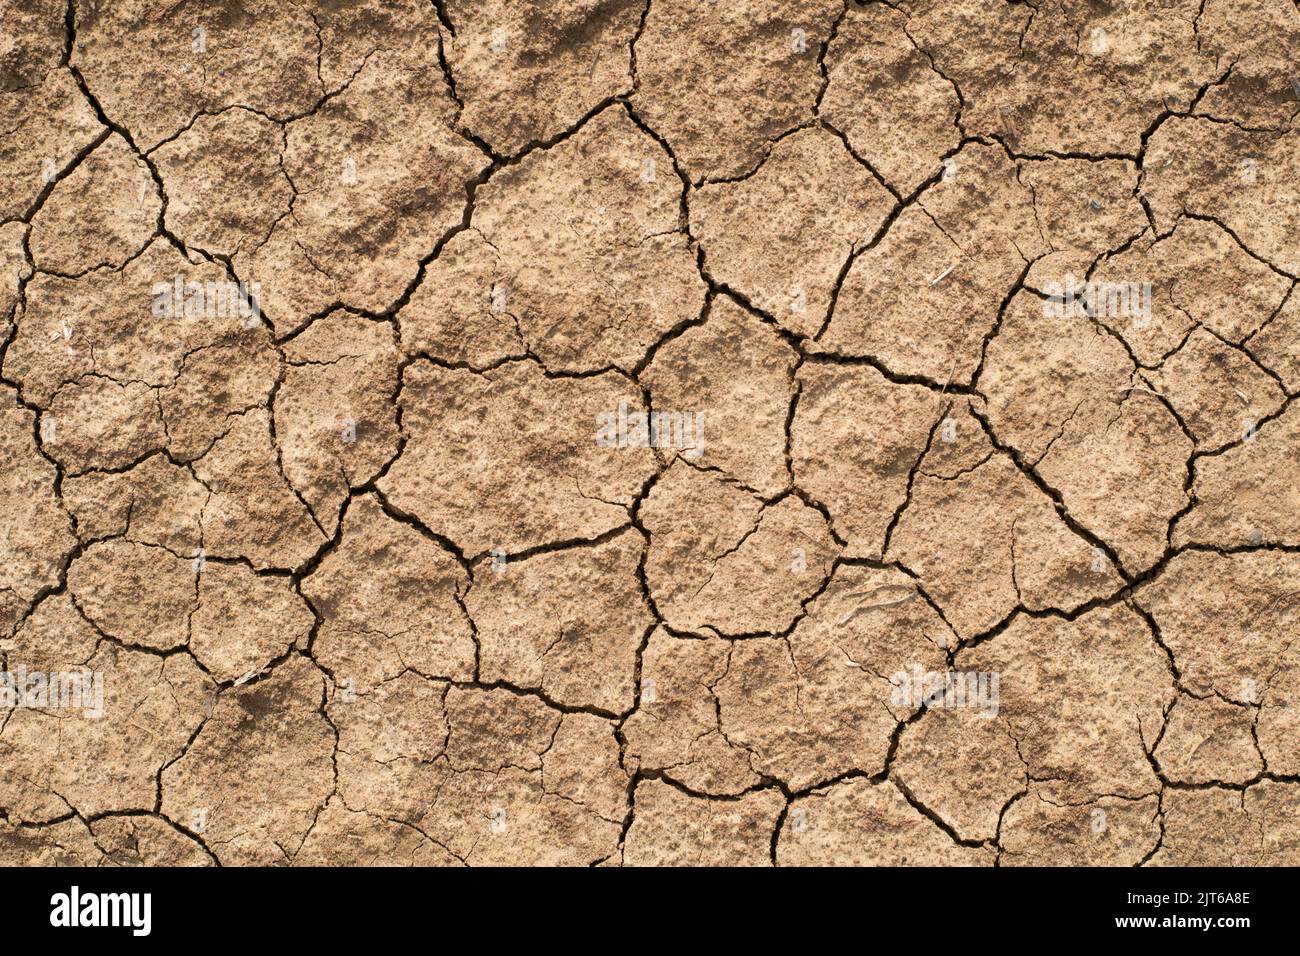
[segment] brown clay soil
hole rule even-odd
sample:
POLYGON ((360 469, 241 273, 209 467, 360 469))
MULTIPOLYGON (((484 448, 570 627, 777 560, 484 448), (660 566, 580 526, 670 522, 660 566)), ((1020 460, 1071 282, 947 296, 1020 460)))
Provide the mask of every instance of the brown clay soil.
POLYGON ((1291 0, 847 0, 241 0, 0 0, 0 862, 14 864, 1300 864, 1300 109, 1300 12, 1291 0))

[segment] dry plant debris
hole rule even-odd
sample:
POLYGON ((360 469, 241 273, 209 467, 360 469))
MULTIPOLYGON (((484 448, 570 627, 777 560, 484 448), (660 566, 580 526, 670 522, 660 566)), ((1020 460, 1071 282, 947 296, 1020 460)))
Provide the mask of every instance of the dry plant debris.
POLYGON ((0 699, 0 862, 10 864, 1073 865, 1300 864, 1300 89, 1300 10, 1292 0, 814 0, 244 0, 0 0, 0 699))

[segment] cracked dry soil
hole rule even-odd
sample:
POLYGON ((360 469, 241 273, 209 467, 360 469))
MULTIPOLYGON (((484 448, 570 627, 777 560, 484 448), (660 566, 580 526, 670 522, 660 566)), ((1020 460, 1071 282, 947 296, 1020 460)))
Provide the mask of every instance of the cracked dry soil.
POLYGON ((1300 11, 1291 0, 897 0, 433 0, 158 2, 151 0, 0 0, 0 664, 0 862, 11 864, 1114 865, 1300 864, 1300 91, 1300 11))

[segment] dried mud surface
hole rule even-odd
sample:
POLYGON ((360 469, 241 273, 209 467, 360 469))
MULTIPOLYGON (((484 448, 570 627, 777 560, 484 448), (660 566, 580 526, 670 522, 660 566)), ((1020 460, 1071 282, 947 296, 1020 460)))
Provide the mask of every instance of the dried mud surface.
POLYGON ((33 865, 1300 865, 1300 52, 1300 9, 1290 0, 896 0, 428 0, 0 1, 0 662, 5 673, 101 677, 102 709, 17 690, 0 705, 0 863, 33 865), (993 691, 978 701, 924 693, 924 674, 993 691), (637 420, 665 415, 648 443, 637 420))

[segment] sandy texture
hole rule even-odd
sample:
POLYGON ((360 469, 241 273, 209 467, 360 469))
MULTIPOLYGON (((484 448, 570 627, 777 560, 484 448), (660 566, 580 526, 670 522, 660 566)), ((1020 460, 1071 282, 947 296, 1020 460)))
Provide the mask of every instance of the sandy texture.
POLYGON ((1105 4, 987 0, 409 0, 0 1, 0 778, 0 865, 1087 866, 1300 864, 1300 72, 1300 9, 1289 0, 1126 0, 1105 4))

